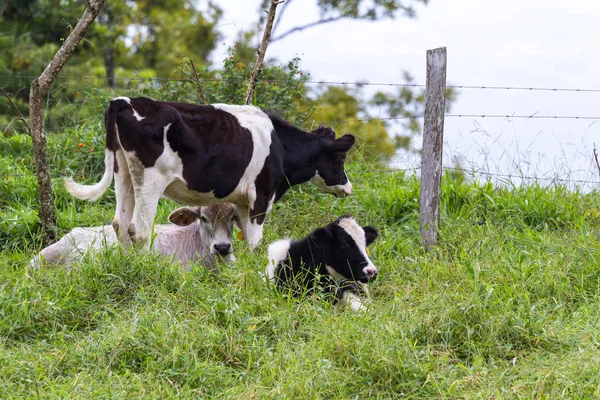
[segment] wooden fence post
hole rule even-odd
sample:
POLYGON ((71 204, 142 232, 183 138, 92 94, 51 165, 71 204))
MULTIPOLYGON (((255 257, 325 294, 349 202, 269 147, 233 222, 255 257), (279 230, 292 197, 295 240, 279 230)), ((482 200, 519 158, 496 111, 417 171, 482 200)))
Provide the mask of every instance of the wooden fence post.
POLYGON ((438 234, 442 167, 443 135, 445 104, 446 76, 447 55, 446 47, 427 51, 427 66, 426 89, 423 143, 421 170, 420 207, 420 228, 423 244, 428 249, 437 244, 438 234))

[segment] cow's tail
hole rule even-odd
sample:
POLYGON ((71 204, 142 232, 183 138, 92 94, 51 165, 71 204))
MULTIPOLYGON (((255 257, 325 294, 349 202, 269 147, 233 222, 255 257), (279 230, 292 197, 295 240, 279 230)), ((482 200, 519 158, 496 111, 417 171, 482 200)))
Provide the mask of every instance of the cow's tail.
POLYGON ((71 178, 63 177, 66 190, 73 196, 83 200, 94 201, 98 200, 110 186, 112 182, 115 168, 115 158, 117 149, 119 148, 116 136, 116 116, 122 106, 123 101, 111 101, 110 105, 105 113, 106 144, 105 151, 105 170, 101 179, 98 183, 91 185, 85 185, 77 183, 71 178))

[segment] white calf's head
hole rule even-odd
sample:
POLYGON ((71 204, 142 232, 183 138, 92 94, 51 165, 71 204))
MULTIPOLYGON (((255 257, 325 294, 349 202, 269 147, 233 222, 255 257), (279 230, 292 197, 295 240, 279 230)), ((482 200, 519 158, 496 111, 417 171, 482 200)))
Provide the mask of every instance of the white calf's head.
POLYGON ((378 272, 370 259, 366 248, 377 238, 378 234, 377 230, 370 226, 360 227, 352 217, 343 217, 326 226, 313 231, 310 235, 311 243, 322 251, 323 262, 328 273, 337 280, 342 281, 347 280, 365 284, 376 279, 378 272))
POLYGON ((169 221, 174 224, 181 226, 186 226, 198 221, 198 228, 201 240, 208 253, 214 256, 223 258, 226 261, 231 261, 233 249, 232 242, 232 234, 233 226, 238 220, 237 214, 235 206, 229 203, 222 203, 217 205, 207 206, 203 206, 191 208, 185 207, 174 210, 169 216, 169 221))

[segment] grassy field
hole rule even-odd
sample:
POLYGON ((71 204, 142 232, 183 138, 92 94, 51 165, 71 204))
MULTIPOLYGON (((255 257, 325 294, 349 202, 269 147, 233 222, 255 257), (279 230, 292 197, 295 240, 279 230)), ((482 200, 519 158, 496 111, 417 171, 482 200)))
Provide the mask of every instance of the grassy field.
MULTIPOLYGON (((212 275, 199 265, 187 273, 149 254, 124 255, 116 247, 71 267, 28 271, 25 266, 41 245, 36 213, 37 189, 28 137, 0 138, 0 286, 0 398, 244 398, 269 399, 510 398, 599 398, 600 392, 600 198, 597 191, 584 195, 561 188, 536 186, 500 188, 445 176, 443 182, 440 246, 426 253, 420 245, 418 217, 418 180, 405 174, 384 172, 355 160, 347 168, 356 193, 347 199, 337 199, 306 185, 294 188, 276 205, 266 221, 265 236, 257 251, 250 253, 245 243, 235 240, 237 262, 212 275), (371 248, 371 256, 381 275, 371 287, 373 302, 368 312, 357 314, 340 310, 318 296, 297 300, 278 293, 263 281, 267 243, 283 237, 300 237, 345 213, 379 229, 380 237, 371 248)), ((60 177, 67 174, 95 182, 102 170, 104 135, 99 125, 48 137, 60 233, 77 226, 99 225, 111 222, 115 203, 112 190, 97 203, 79 202, 65 193, 60 177)), ((164 223, 174 205, 164 200, 159 207, 158 222, 164 223)))

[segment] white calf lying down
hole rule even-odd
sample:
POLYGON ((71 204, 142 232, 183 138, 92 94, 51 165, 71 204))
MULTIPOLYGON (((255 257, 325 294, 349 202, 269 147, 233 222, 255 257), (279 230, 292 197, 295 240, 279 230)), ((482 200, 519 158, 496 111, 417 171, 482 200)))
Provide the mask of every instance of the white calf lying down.
POLYGON ((360 227, 352 217, 343 217, 322 228, 318 228, 302 240, 294 241, 287 239, 276 241, 269 245, 268 250, 269 263, 266 269, 267 278, 280 288, 291 290, 293 294, 298 295, 317 286, 321 286, 325 291, 333 294, 343 307, 346 303, 353 312, 366 309, 363 302, 370 298, 366 284, 377 277, 377 269, 370 260, 366 247, 378 237, 376 229, 370 226, 360 227))
MULTIPOLYGON (((216 205, 189 208, 185 207, 176 209, 169 215, 169 219, 172 224, 155 226, 155 235, 153 249, 163 255, 171 256, 186 267, 200 259, 210 271, 215 271, 215 264, 218 259, 222 259, 227 262, 234 260, 232 242, 232 228, 237 219, 236 207, 229 203, 223 203, 216 205)), ((101 227, 75 228, 57 242, 45 248, 35 257, 31 261, 29 266, 38 268, 45 263, 64 265, 70 265, 90 250, 98 250, 120 242, 112 225, 106 225, 101 227)))

